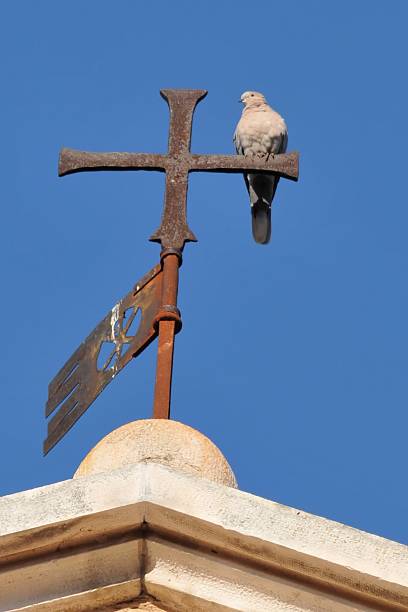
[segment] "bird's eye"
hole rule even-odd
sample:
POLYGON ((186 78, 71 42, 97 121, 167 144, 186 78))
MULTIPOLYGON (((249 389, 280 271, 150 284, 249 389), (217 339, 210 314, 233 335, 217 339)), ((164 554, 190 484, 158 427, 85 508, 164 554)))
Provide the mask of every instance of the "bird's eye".
POLYGON ((251 94, 251 97, 255 96, 253 95, 255 94, 251 94))

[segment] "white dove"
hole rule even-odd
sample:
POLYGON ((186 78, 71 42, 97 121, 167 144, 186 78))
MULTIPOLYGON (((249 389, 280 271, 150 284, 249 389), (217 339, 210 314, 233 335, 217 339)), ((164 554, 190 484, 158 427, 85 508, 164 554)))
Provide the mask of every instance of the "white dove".
MULTIPOLYGON (((253 91, 247 91, 242 94, 240 101, 245 105, 234 134, 234 142, 237 153, 247 156, 265 157, 269 154, 276 154, 285 153, 287 146, 288 136, 287 127, 283 118, 268 105, 263 94, 253 91)), ((273 175, 265 174, 246 174, 244 178, 249 193, 252 217, 252 233, 256 242, 262 244, 268 243, 271 235, 271 206, 279 178, 273 175)))

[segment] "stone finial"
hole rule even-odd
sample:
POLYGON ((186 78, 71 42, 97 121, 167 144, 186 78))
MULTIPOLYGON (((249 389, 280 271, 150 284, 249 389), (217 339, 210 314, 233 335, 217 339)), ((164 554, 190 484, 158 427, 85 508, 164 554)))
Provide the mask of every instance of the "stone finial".
POLYGON ((220 451, 206 436, 194 429, 177 421, 165 419, 145 419, 131 422, 118 428, 103 438, 85 457, 74 474, 74 478, 113 470, 129 464, 144 463, 157 463, 181 472, 204 478, 226 486, 237 488, 236 479, 227 461, 220 451))

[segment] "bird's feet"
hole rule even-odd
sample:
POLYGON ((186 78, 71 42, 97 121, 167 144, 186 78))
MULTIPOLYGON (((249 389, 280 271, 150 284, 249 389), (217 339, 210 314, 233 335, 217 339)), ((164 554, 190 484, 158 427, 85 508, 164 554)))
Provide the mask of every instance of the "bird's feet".
POLYGON ((259 151, 257 152, 252 152, 252 158, 260 159, 263 160, 267 160, 269 155, 269 154, 259 151))

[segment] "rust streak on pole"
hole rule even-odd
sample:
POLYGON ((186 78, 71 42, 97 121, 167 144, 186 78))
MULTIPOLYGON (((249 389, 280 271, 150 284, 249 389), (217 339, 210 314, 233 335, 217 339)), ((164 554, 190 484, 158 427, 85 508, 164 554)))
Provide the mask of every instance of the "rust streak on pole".
POLYGON ((158 317, 159 332, 158 343, 158 350, 154 399, 153 414, 153 418, 163 418, 168 419, 170 415, 171 389, 174 347, 174 342, 176 330, 176 325, 181 323, 177 305, 178 281, 179 253, 169 252, 164 251, 162 255, 163 269, 162 304, 158 317))

